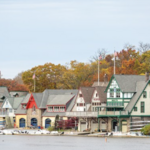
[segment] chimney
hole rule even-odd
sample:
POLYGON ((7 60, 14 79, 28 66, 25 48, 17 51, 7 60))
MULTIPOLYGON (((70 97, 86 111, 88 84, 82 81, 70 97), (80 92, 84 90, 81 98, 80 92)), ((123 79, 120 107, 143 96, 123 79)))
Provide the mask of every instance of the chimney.
POLYGON ((104 76, 104 83, 105 85, 108 80, 108 75, 106 73, 104 76))
POLYGON ((149 73, 147 71, 145 74, 145 81, 146 83, 149 79, 149 73))

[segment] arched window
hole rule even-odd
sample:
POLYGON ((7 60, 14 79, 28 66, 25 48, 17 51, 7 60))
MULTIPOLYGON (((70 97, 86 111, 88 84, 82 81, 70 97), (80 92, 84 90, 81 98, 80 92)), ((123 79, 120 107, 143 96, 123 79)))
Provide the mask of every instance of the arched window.
POLYGON ((51 126, 51 121, 48 117, 45 121, 45 128, 49 128, 47 127, 51 126))
POLYGON ((21 127, 25 127, 25 119, 23 118, 22 117, 19 121, 19 126, 21 127))
POLYGON ((31 121, 31 125, 36 127, 37 125, 37 119, 36 118, 32 118, 31 121))

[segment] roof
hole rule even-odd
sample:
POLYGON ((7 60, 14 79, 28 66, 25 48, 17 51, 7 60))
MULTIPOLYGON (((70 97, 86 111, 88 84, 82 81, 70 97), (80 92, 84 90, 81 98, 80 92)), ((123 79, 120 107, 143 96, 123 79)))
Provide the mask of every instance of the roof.
POLYGON ((17 93, 19 95, 19 97, 24 96, 25 96, 30 92, 24 91, 10 91, 10 93, 11 97, 15 96, 17 93))
POLYGON ((8 91, 7 87, 4 87, 0 86, 0 98, 4 96, 6 97, 10 97, 10 95, 8 91))
POLYGON ((133 108, 138 100, 138 99, 141 95, 144 89, 149 81, 148 82, 142 81, 140 81, 136 83, 136 94, 134 95, 125 109, 126 110, 130 112, 131 112, 133 108))
POLYGON ((55 117, 57 115, 61 116, 65 116, 65 112, 47 112, 45 109, 45 112, 41 115, 44 117, 48 117, 52 116, 55 117))
POLYGON ((98 83, 98 82, 94 82, 92 86, 93 87, 102 86, 106 87, 107 86, 109 82, 99 82, 99 86, 98 83))
POLYGON ((27 110, 26 109, 22 109, 22 106, 20 104, 18 108, 15 113, 16 114, 26 114, 27 112, 27 110))
POLYGON ((31 94, 30 93, 26 95, 23 99, 21 103, 28 103, 29 97, 30 99, 31 94))
POLYGON ((69 94, 71 95, 50 95, 47 102, 47 105, 66 105, 67 102, 72 99, 75 95, 69 94))
POLYGON ((141 75, 114 75, 115 78, 118 84, 118 85, 120 88, 122 92, 136 92, 136 83, 140 81, 145 81, 145 76, 141 75))
MULTIPOLYGON (((16 110, 19 106, 24 98, 25 97, 10 97, 5 100, 9 100, 8 101, 14 110, 16 110)), ((4 100, 4 102, 3 105, 5 102, 4 100)))
POLYGON ((46 89, 43 93, 43 98, 42 96, 40 107, 38 108, 46 108, 47 102, 50 95, 71 95, 69 94, 73 95, 76 95, 78 92, 78 90, 74 89, 69 89, 71 90, 66 89, 68 90, 64 89, 51 89, 53 90, 46 89))
POLYGON ((85 103, 90 103, 91 101, 91 99, 93 95, 93 93, 95 89, 94 87, 82 87, 80 88, 82 93, 82 94, 85 101, 85 103))
POLYGON ((40 107, 43 95, 43 93, 32 93, 33 96, 38 107, 39 108, 40 107))
POLYGON ((101 102, 103 103, 107 102, 107 93, 104 92, 106 88, 107 87, 101 86, 96 87, 94 88, 96 89, 101 102))

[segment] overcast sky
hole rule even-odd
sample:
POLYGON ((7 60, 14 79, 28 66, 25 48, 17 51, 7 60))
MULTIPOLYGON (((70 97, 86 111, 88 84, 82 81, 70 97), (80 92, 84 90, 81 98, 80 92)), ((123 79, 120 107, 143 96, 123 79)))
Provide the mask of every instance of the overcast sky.
POLYGON ((91 56, 95 55, 98 50, 104 48, 110 53, 113 53, 115 47, 116 51, 120 51, 126 43, 129 43, 137 46, 140 41, 144 43, 150 43, 150 0, 0 0, 0 71, 2 72, 3 78, 13 78, 20 72, 28 70, 35 66, 42 65, 48 62, 56 64, 60 63, 64 65, 72 60, 76 60, 80 62, 88 62, 91 56))

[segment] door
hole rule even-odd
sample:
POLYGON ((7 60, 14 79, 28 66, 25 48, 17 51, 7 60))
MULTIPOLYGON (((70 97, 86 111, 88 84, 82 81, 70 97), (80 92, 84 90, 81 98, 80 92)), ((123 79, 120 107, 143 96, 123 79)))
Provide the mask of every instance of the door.
POLYGON ((117 125, 117 120, 112 120, 112 131, 115 131, 117 128, 116 129, 117 125))
POLYGON ((103 121, 101 121, 100 124, 100 130, 102 131, 106 131, 106 123, 103 121))
POLYGON ((122 132, 127 132, 127 121, 122 121, 122 132))
POLYGON ((19 126, 21 127, 25 127, 25 119, 23 118, 22 117, 19 121, 19 126))
POLYGON ((47 127, 51 126, 51 121, 48 117, 45 121, 45 128, 49 128, 47 127))
POLYGON ((80 131, 86 130, 87 129, 86 126, 86 122, 80 122, 80 131))
POLYGON ((31 125, 36 127, 37 125, 37 119, 36 118, 32 118, 31 121, 31 125))
POLYGON ((97 131, 98 129, 98 123, 94 122, 92 122, 91 129, 91 131, 97 131))

